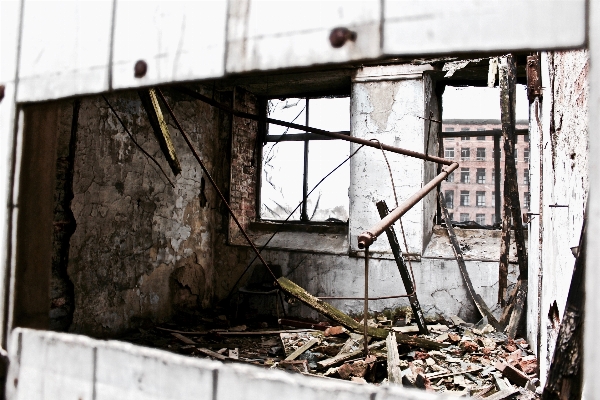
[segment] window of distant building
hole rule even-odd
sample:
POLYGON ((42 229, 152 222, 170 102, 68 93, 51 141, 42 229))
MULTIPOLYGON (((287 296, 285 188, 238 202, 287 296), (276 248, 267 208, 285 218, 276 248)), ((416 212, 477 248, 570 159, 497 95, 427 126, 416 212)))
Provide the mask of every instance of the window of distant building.
POLYGON ((485 161, 486 155, 486 149, 484 148, 477 148, 476 155, 476 160, 479 161, 485 161))
POLYGON ((469 206, 469 191, 461 191, 460 198, 460 205, 463 206, 469 206))
POLYGON ((455 155, 454 154, 454 148, 445 148, 444 151, 444 157, 447 159, 454 159, 455 155))
POLYGON ((524 161, 525 163, 529 163, 529 154, 530 150, 528 146, 527 148, 524 148, 524 161))
POLYGON ((529 185, 529 171, 528 169, 524 169, 523 182, 523 184, 528 185, 529 185))
POLYGON ((446 208, 450 209, 454 208, 453 202, 454 200, 454 191, 452 190, 446 190, 445 193, 446 208))
POLYGON ((516 165, 518 162, 518 149, 515 148, 514 151, 514 159, 516 165))
POLYGON ((485 207, 485 191, 477 191, 476 194, 476 206, 479 207, 485 207))
POLYGON ((460 222, 468 222, 469 220, 469 214, 467 213, 461 213, 460 216, 460 222))
POLYGON ((485 184, 485 168, 477 168, 476 175, 476 180, 477 184, 485 184))
POLYGON ((454 181, 454 172, 453 172, 449 174, 448 175, 446 179, 446 182, 451 183, 455 182, 454 181))
POLYGON ((485 225, 485 214, 476 214, 476 223, 478 223, 480 225, 485 225))
POLYGON ((461 168, 461 183, 470 183, 470 180, 469 176, 470 176, 469 168, 463 168, 465 167, 461 168))
POLYGON ((464 161, 469 161, 470 159, 470 148, 461 148, 461 160, 464 161))
POLYGON ((529 192, 525 192, 524 195, 524 207, 525 209, 529 209, 530 207, 530 194, 529 192))

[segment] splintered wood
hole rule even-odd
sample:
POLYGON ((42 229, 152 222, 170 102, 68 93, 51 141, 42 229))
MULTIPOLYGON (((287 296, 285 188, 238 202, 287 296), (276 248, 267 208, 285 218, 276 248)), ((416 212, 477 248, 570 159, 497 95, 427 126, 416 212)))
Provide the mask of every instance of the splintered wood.
MULTIPOLYGON (((285 277, 281 277, 277 281, 282 290, 293 296, 305 304, 349 329, 355 332, 363 332, 363 326, 348 315, 308 293, 308 292, 285 277)), ((436 342, 406 335, 396 332, 396 338, 399 343, 430 349, 438 349, 444 347, 444 345, 436 342)), ((386 339, 388 335, 389 331, 385 329, 368 327, 367 332, 368 336, 380 339, 386 339)))

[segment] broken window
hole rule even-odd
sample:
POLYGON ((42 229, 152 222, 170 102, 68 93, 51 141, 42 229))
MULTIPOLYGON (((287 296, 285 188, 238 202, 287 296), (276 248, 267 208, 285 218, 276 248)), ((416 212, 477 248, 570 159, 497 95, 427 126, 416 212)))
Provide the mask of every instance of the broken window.
POLYGON ((446 189, 445 194, 446 207, 450 209, 454 208, 453 202, 454 198, 454 191, 452 190, 447 190, 446 189))
POLYGON ((485 214, 476 214, 476 223, 480 224, 481 225, 485 225, 485 214))
POLYGON ((469 178, 470 173, 469 172, 469 168, 461 168, 461 183, 469 183, 470 179, 469 178))
POLYGON ((460 205, 463 206, 469 206, 469 191, 461 191, 460 198, 460 205))
POLYGON ((476 160, 479 161, 485 161, 486 153, 485 148, 477 148, 476 155, 476 160))
POLYGON ((444 155, 445 158, 448 159, 454 159, 454 148, 445 148, 444 155))
POLYGON ((476 175, 476 180, 477 184, 485 184, 485 168, 477 168, 476 175))
POLYGON ((483 191, 477 191, 476 194, 476 206, 479 207, 485 207, 485 192, 483 191))
MULTIPOLYGON (((344 164, 320 184, 312 194, 307 195, 319 181, 347 158, 350 150, 349 142, 330 139, 326 137, 268 123, 267 133, 262 151, 261 196, 260 215, 261 219, 274 220, 284 220, 292 213, 291 220, 310 221, 347 221, 349 212, 349 163, 344 164)), ((289 98, 268 100, 267 114, 271 118, 335 132, 349 133, 350 115, 350 97, 330 98, 289 98)))
POLYGON ((466 161, 470 160, 470 148, 462 148, 461 151, 461 159, 462 161, 466 161))

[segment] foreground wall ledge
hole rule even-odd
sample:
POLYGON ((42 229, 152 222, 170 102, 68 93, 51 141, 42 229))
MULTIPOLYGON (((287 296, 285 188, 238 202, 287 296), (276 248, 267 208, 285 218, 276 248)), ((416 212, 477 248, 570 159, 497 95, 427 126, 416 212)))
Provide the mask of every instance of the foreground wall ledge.
POLYGON ((240 400, 260 398, 311 399, 347 399, 382 400, 386 399, 423 400, 441 398, 430 393, 396 386, 379 387, 306 376, 241 364, 230 364, 188 357, 116 341, 102 341, 78 335, 18 328, 12 331, 9 353, 10 364, 7 383, 7 399, 72 399, 88 400, 97 399, 207 399, 216 400, 233 399, 240 400))

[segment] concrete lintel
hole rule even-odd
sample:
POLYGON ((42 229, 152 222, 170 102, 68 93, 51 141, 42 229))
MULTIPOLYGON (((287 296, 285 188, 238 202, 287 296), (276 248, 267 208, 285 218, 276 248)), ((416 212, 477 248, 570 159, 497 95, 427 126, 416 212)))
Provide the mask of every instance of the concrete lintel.
POLYGON ((357 70, 352 78, 352 82, 394 81, 408 79, 421 79, 425 71, 430 71, 434 69, 430 64, 417 65, 407 64, 402 64, 400 65, 384 65, 364 67, 357 70))

